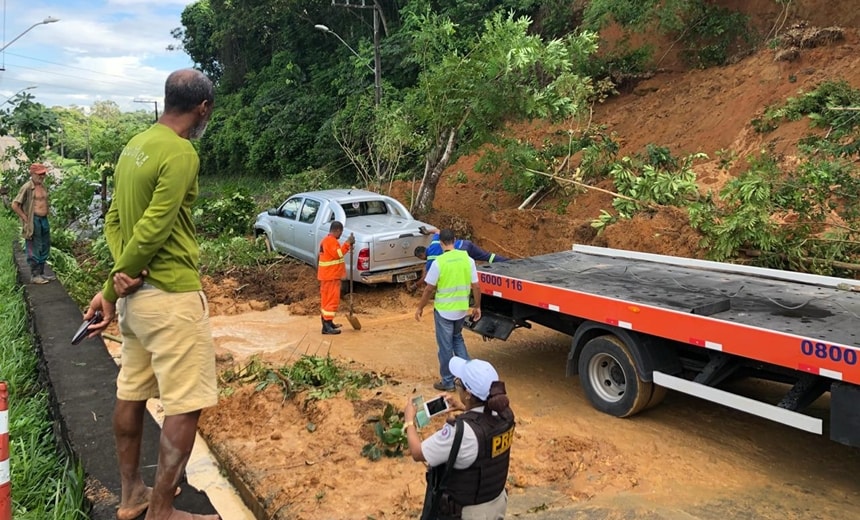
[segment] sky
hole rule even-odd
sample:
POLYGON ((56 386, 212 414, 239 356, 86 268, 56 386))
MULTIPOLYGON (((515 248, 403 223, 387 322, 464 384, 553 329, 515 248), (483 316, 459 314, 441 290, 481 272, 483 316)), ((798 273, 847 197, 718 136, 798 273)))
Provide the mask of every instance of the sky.
POLYGON ((1 17, 0 39, 6 47, 0 55, 0 104, 26 88, 36 101, 48 107, 59 106, 89 107, 96 101, 115 101, 123 111, 154 110, 157 100, 159 112, 163 106, 163 86, 167 75, 174 70, 193 66, 192 60, 182 51, 167 51, 168 45, 178 43, 171 35, 171 30, 181 26, 181 14, 185 6, 194 2, 189 0, 0 0, 1 17), (48 17, 58 18, 56 23, 38 24, 48 17))

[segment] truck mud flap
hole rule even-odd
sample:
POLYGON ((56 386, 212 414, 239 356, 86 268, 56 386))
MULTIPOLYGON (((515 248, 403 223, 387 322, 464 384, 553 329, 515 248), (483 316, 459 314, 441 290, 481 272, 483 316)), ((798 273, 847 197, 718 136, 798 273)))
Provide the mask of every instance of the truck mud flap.
POLYGON ((494 338, 507 340, 513 330, 517 327, 517 323, 512 319, 502 315, 487 311, 483 311, 480 321, 474 322, 470 319, 465 320, 464 327, 471 331, 481 335, 487 338, 494 338))

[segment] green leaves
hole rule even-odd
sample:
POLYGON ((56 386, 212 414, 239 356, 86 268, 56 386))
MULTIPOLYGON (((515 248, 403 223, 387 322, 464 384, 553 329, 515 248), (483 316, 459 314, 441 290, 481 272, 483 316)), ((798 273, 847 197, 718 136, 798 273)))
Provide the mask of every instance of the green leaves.
POLYGON ((361 455, 377 462, 382 456, 391 457, 403 457, 404 450, 408 445, 406 433, 403 429, 403 414, 390 403, 386 403, 381 416, 372 417, 368 420, 373 423, 374 441, 367 444, 362 448, 361 455))
POLYGON ((596 50, 596 34, 583 33, 545 42, 538 36, 529 33, 531 21, 528 17, 496 12, 485 20, 483 31, 475 38, 456 39, 446 18, 433 14, 414 15, 423 22, 407 24, 415 46, 419 48, 432 47, 435 53, 420 53, 418 84, 408 91, 404 99, 404 112, 414 114, 415 133, 424 136, 425 177, 418 195, 418 215, 430 210, 436 185, 446 165, 458 151, 471 149, 491 140, 495 132, 508 120, 537 117, 568 118, 581 112, 594 92, 591 81, 577 75, 571 65, 596 50), (438 32, 446 35, 443 41, 430 37, 438 32))
MULTIPOLYGON (((625 157, 611 168, 610 175, 614 181, 617 193, 624 196, 613 199, 613 205, 620 218, 631 218, 638 212, 656 205, 686 206, 698 198, 698 190, 696 182, 696 175, 692 167, 693 161, 708 158, 704 153, 691 154, 680 161, 671 156, 668 149, 649 145, 646 149, 646 156, 625 157)), ((592 226, 601 229, 611 220, 603 215, 593 222, 592 226)))
POLYGON ((285 399, 306 391, 308 399, 327 399, 343 391, 349 393, 361 388, 374 388, 384 384, 384 379, 373 373, 364 373, 347 369, 339 360, 326 356, 303 355, 293 364, 280 367, 273 367, 265 363, 258 356, 253 356, 246 365, 226 370, 221 375, 221 382, 227 386, 231 383, 254 384, 257 391, 261 391, 273 384, 282 387, 285 399))
POLYGON ((58 123, 57 116, 43 105, 33 101, 33 96, 28 92, 21 92, 16 97, 9 101, 11 108, 6 108, 0 112, 0 135, 14 134, 21 142, 21 146, 24 152, 30 160, 40 160, 45 152, 45 143, 43 139, 47 132, 55 129, 58 123))
POLYGON ((826 127, 827 133, 815 132, 801 139, 798 145, 799 160, 794 164, 787 165, 766 154, 748 159, 749 168, 725 186, 717 200, 691 208, 691 224, 703 233, 703 243, 712 259, 723 260, 734 258, 743 249, 754 253, 754 262, 761 265, 827 274, 856 275, 852 272, 840 272, 833 262, 857 263, 860 250, 860 179, 851 158, 856 156, 860 119, 851 108, 860 105, 860 92, 843 81, 823 83, 813 90, 788 99, 784 104, 768 108, 764 116, 752 124, 759 131, 773 130, 783 121, 795 121, 807 116, 812 127, 826 127))

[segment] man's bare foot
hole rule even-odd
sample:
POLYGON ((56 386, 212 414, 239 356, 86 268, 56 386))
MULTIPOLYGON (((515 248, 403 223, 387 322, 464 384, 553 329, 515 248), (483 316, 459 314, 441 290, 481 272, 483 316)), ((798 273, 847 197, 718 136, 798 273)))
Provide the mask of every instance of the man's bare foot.
MULTIPOLYGON (((152 487, 145 487, 143 492, 141 495, 130 501, 130 504, 120 504, 117 510, 116 516, 117 520, 134 520, 140 516, 149 506, 152 491, 152 487)), ((174 496, 178 496, 181 492, 181 488, 177 486, 174 496)))

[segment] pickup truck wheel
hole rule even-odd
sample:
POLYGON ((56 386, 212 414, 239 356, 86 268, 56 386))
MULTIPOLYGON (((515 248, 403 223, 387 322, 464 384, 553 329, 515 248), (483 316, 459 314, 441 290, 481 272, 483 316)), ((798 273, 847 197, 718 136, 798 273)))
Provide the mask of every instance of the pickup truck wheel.
POLYGON ((635 370, 633 357, 625 344, 615 336, 606 335, 591 339, 585 344, 579 358, 579 372, 581 383, 587 398, 595 408, 605 413, 618 417, 632 416, 645 408, 651 400, 654 383, 642 381, 635 370))

